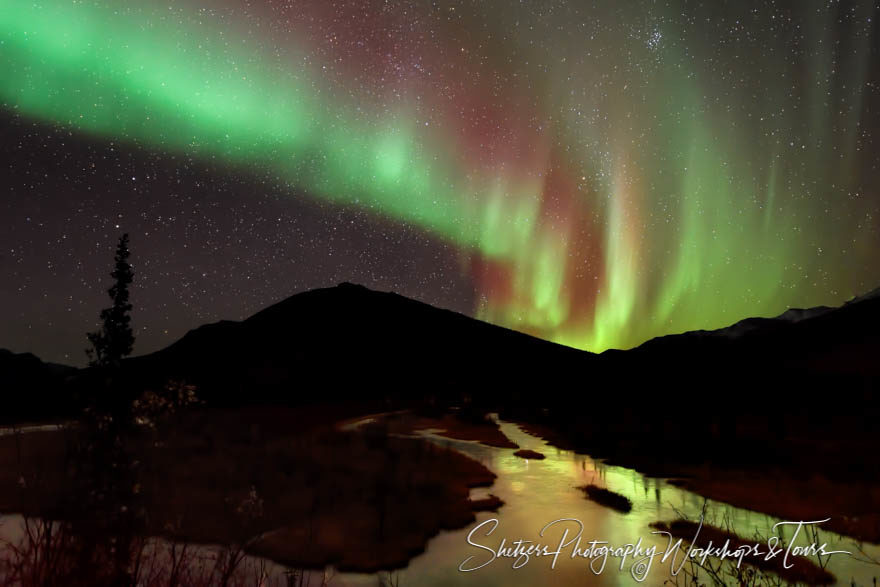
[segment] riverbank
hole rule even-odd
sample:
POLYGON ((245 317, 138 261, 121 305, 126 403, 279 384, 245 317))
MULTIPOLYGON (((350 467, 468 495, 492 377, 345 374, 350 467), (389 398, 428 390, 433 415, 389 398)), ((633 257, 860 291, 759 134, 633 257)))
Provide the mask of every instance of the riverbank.
POLYGON ((771 470, 766 472, 725 470, 714 467, 683 467, 671 471, 681 477, 670 481, 678 486, 711 499, 743 508, 768 514, 784 520, 806 521, 831 519, 821 525, 824 529, 862 541, 880 544, 880 487, 872 483, 859 482, 843 483, 831 481, 816 472, 799 477, 781 470, 771 470))
MULTIPOLYGON (((493 484, 496 474, 473 459, 420 438, 398 438, 383 422, 346 432, 335 427, 338 418, 322 411, 272 407, 230 411, 201 411, 181 415, 155 433, 148 431, 129 439, 127 449, 138 468, 138 496, 147 516, 146 534, 189 543, 242 545, 249 554, 265 557, 292 568, 321 568, 329 564, 343 571, 370 572, 404 567, 439 531, 464 527, 474 521, 474 511, 500 508, 500 500, 470 500, 470 489, 493 484)), ((36 432, 0 438, 0 511, 14 511, 34 515, 76 516, 69 506, 76 501, 65 473, 72 430, 36 432)), ((444 419, 440 422, 458 436, 475 436, 497 444, 504 435, 493 425, 474 427, 444 419)), ((419 421, 434 429, 439 422, 419 421)))
MULTIPOLYGON (((737 507, 767 514, 785 520, 806 521, 831 519, 821 525, 822 528, 857 540, 880 544, 880 486, 868 479, 860 479, 856 476, 849 482, 830 479, 821 473, 821 459, 814 462, 812 467, 790 463, 785 466, 765 466, 754 468, 715 465, 708 463, 697 465, 663 460, 633 453, 629 454, 617 451, 607 463, 632 468, 648 476, 668 479, 670 483, 707 498, 737 507)), ((558 448, 590 453, 589 447, 576 445, 572 440, 547 425, 515 420, 522 429, 558 448)))
POLYGON ((790 584, 797 585, 829 585, 835 582, 835 576, 805 556, 788 554, 784 556, 776 556, 772 557, 755 555, 753 549, 757 542, 740 536, 728 530, 707 524, 684 520, 677 520, 670 523, 657 522, 651 525, 653 529, 667 533, 673 537, 686 540, 698 549, 717 549, 726 544, 729 552, 742 554, 742 558, 735 558, 740 565, 729 571, 734 574, 730 577, 732 584, 762 584, 762 580, 769 582, 767 576, 756 576, 748 571, 748 567, 752 567, 760 573, 769 572, 790 584))
MULTIPOLYGON (((516 449, 520 447, 502 433, 497 424, 483 417, 469 419, 465 419, 453 413, 449 413, 438 416, 427 416, 405 411, 382 415, 381 420, 381 425, 388 433, 402 435, 412 435, 419 431, 433 431, 442 436, 453 439, 478 442, 487 446, 499 448, 511 448, 516 449)), ((376 424, 372 423, 367 426, 376 424)))

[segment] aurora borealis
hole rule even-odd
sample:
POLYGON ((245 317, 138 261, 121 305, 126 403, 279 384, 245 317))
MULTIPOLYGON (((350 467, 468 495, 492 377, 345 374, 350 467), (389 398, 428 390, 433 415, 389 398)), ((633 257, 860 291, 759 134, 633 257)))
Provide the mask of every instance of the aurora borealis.
MULTIPOLYGON (((218 166, 240 175, 267 178, 294 204, 304 197, 326 210, 358 215, 371 225, 405 227, 454 250, 458 266, 438 268, 442 279, 465 283, 474 293, 469 311, 482 319, 590 351, 631 347, 660 334, 721 327, 748 316, 780 314, 785 308, 838 303, 880 285, 878 187, 878 7, 872 2, 506 2, 294 1, 141 3, 1 0, 0 5, 0 102, 7 116, 68 132, 85 142, 131 146, 218 166)), ((24 253, 4 238, 5 261, 11 268, 24 253)), ((6 182, 11 201, 24 197, 19 176, 6 182)), ((3 305, 18 309, 17 296, 29 296, 7 285, 3 305)), ((13 224, 26 222, 14 210, 6 209, 13 224)), ((218 283, 213 295, 235 298, 218 283)), ((284 292, 267 289, 265 303, 284 292)), ((97 213, 115 215, 119 202, 97 213)))

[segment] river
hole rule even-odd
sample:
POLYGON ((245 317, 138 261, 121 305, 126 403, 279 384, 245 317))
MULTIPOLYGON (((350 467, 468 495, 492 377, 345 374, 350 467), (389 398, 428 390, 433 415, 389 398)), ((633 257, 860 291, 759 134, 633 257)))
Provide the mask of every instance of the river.
MULTIPOLYGON (((411 586, 477 585, 481 586, 542 585, 637 585, 640 579, 645 585, 685 584, 689 565, 674 576, 672 560, 662 561, 662 553, 634 568, 635 557, 606 556, 603 569, 601 555, 592 559, 572 556, 574 545, 563 548, 557 558, 547 556, 519 558, 520 567, 514 569, 516 558, 494 557, 488 549, 496 550, 503 538, 511 549, 517 539, 545 543, 551 552, 558 549, 564 530, 571 539, 580 527, 584 528, 579 547, 585 551, 593 540, 621 548, 641 540, 641 548, 662 551, 670 544, 668 538, 654 533, 650 525, 657 521, 672 521, 681 515, 697 520, 706 506, 707 523, 731 528, 742 537, 755 538, 764 551, 777 518, 711 501, 661 480, 644 476, 631 469, 606 465, 582 454, 556 449, 510 422, 498 421, 502 432, 522 448, 544 453, 545 460, 526 460, 513 455, 515 449, 494 448, 475 442, 449 439, 430 431, 421 433, 432 442, 453 448, 475 459, 498 475, 492 487, 471 490, 475 499, 493 493, 506 503, 496 512, 480 512, 472 525, 455 531, 443 531, 429 542, 424 553, 412 559, 407 568, 390 573, 375 574, 332 573, 331 586, 376 586, 379 579, 390 585, 411 586), (578 487, 592 483, 628 497, 634 506, 625 515, 586 499, 578 487), (548 523, 566 519, 548 527, 543 538, 538 534, 548 523), (470 539, 479 546, 467 543, 470 532, 479 526, 470 539)), ((880 566, 865 561, 868 557, 880 561, 880 545, 858 545, 854 540, 820 530, 819 543, 827 542, 827 550, 852 552, 830 556, 827 568, 834 574, 839 585, 873 585, 874 577, 880 577, 880 566)), ((0 537, 13 538, 18 516, 6 516, 0 530, 0 537)), ((264 585, 285 584, 284 569, 271 565, 271 577, 264 585)), ((320 585, 323 574, 317 573, 301 584, 320 585)), ((802 530, 795 544, 806 545, 811 542, 802 530)), ((786 525, 781 531, 787 543, 794 528, 786 525)), ((680 563, 688 547, 684 541, 676 561, 680 563)), ((712 584, 704 575, 703 582, 712 584)))
MULTIPOLYGON (((743 537, 754 537, 756 530, 765 540, 773 535, 772 526, 781 520, 762 514, 712 501, 658 479, 646 477, 631 469, 605 465, 585 455, 557 449, 509 422, 499 421, 502 432, 522 448, 534 450, 546 455, 544 460, 526 460, 513 455, 514 449, 495 448, 474 442, 448 439, 431 433, 425 434, 433 441, 460 451, 479 461, 499 476, 491 488, 473 490, 472 495, 477 498, 491 492, 505 502, 498 512, 478 513, 474 524, 457 531, 443 532, 429 542, 426 552, 412 560, 407 568, 393 575, 401 586, 478 585, 482 586, 541 585, 638 585, 633 575, 633 559, 607 558, 604 570, 599 571, 600 559, 591 570, 589 559, 571 558, 572 547, 564 549, 551 569, 552 557, 533 557, 517 570, 513 568, 515 558, 498 558, 475 571, 463 572, 458 569, 469 557, 474 557, 464 567, 477 567, 493 558, 487 551, 468 544, 468 534, 475 526, 492 519, 499 521, 493 533, 479 532, 474 534, 472 541, 496 550, 503 537, 509 543, 519 539, 548 542, 556 551, 564 529, 576 532, 576 522, 560 522, 548 529, 543 540, 538 534, 545 525, 558 519, 573 518, 583 523, 582 549, 586 549, 590 540, 597 540, 618 546, 635 543, 641 538, 644 549, 655 545, 659 552, 668 546, 668 538, 654 534, 650 524, 657 521, 673 521, 680 514, 697 520, 706 502, 707 522, 730 527, 743 537), (634 504, 631 512, 623 514, 588 500, 577 487, 594 483, 628 497, 634 504)), ((854 555, 840 554, 831 556, 827 567, 835 576, 839 585, 873 585, 874 576, 880 578, 880 566, 864 562, 866 555, 880 561, 880 545, 858 545, 854 540, 820 530, 820 543, 828 541, 828 550, 852 551, 854 555)), ((659 556, 654 559, 643 584, 660 585, 665 580, 676 581, 671 572, 672 560, 662 563, 659 556)), ((376 585, 374 576, 337 575, 332 585, 376 585)), ((801 530, 797 544, 808 545, 805 533, 801 530)), ((787 543, 794 527, 782 527, 787 543)), ((677 576, 679 585, 685 583, 683 569, 677 576)))

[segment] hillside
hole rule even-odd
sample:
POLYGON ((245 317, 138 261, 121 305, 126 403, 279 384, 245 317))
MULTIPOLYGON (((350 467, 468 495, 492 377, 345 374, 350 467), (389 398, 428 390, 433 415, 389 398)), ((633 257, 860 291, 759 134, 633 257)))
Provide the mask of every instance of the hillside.
POLYGON ((588 367, 597 357, 393 294, 373 291, 361 286, 344 283, 339 286, 300 293, 265 309, 241 322, 223 321, 198 328, 163 350, 127 361, 133 376, 157 382, 162 378, 173 377, 195 382, 210 395, 231 401, 276 398, 310 401, 315 398, 359 397, 365 394, 423 394, 470 391, 496 397, 511 386, 545 386, 563 382, 566 375, 588 367))

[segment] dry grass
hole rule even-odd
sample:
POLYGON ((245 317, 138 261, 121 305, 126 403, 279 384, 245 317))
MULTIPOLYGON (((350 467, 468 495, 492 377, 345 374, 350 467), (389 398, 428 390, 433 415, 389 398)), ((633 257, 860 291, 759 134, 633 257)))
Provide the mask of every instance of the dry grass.
MULTIPOLYGON (((270 413, 204 412, 181 414, 159 432, 147 431, 127 439, 127 450, 138 464, 137 494, 146 514, 146 535, 166 537, 178 542, 231 545, 238 552, 264 556, 291 567, 322 568, 329 563, 342 570, 366 572, 403 567, 439 530, 463 527, 474 519, 470 487, 491 485, 496 475, 475 461, 459 453, 419 439, 389 437, 388 431, 374 425, 362 431, 344 432, 334 428, 331 417, 322 422, 314 414, 273 408, 270 413)), ((65 465, 70 433, 58 432, 0 438, 0 509, 65 519, 66 474, 65 465)))
MULTIPOLYGON (((806 557, 793 555, 788 558, 789 567, 784 566, 783 556, 769 558, 762 556, 745 556, 742 563, 759 570, 772 572, 785 581, 796 584, 819 585, 828 585, 835 582, 835 576, 806 557)), ((667 524, 659 522, 652 524, 652 528, 670 533, 673 537, 685 539, 698 548, 707 548, 710 544, 716 548, 728 543, 730 551, 755 544, 754 540, 750 541, 738 536, 731 531, 705 524, 700 527, 698 523, 688 520, 677 520, 667 524)), ((740 576, 741 584, 753 584, 741 580, 747 576, 751 577, 756 585, 762 577, 747 573, 741 568, 735 570, 740 576)), ((720 569, 707 571, 720 576, 720 569)))

